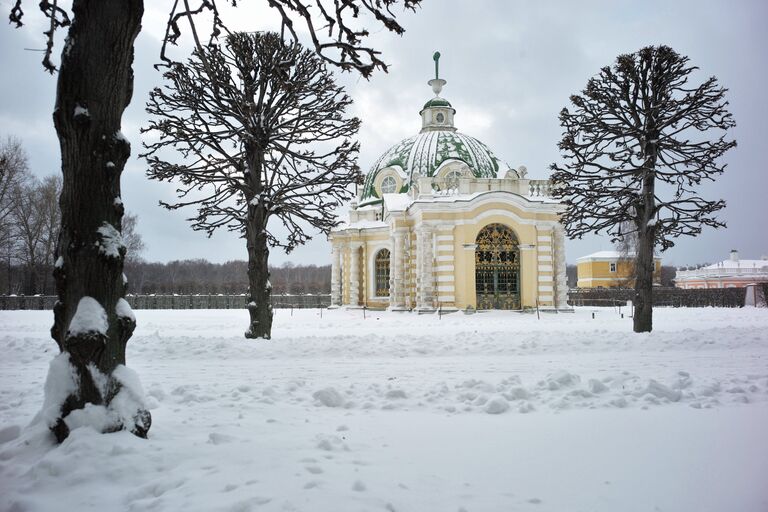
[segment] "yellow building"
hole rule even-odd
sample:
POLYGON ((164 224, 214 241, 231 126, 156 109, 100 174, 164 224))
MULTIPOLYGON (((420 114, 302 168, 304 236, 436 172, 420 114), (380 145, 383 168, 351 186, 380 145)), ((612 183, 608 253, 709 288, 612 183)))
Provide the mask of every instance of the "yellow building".
POLYGON ((379 158, 373 166, 350 209, 348 221, 332 231, 332 305, 379 307, 396 310, 481 309, 566 308, 567 293, 563 229, 558 220, 562 205, 550 197, 548 180, 528 180, 524 166, 516 170, 502 164, 481 141, 458 132, 454 125, 455 110, 449 102, 438 95, 446 81, 436 78, 429 81, 436 96, 428 101, 420 111, 422 127, 419 133, 396 144, 379 158))
MULTIPOLYGON (((577 288, 596 288, 601 287, 606 288, 619 287, 634 288, 634 263, 631 255, 629 260, 616 251, 600 251, 577 259, 577 288)), ((661 268, 661 261, 660 257, 654 257, 654 284, 660 284, 661 268)))

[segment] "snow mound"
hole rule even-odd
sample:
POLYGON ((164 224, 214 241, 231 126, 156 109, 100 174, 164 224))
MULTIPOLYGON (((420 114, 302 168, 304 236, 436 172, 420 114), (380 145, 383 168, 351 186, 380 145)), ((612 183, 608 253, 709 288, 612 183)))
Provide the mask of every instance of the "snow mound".
POLYGON ((332 407, 332 408, 344 406, 345 402, 344 398, 336 389, 329 387, 317 391, 312 395, 318 404, 328 407, 332 407))
POLYGON ((68 396, 75 393, 78 388, 78 382, 76 370, 70 363, 70 354, 63 352, 55 357, 50 363, 49 368, 44 387, 44 400, 42 409, 33 420, 33 424, 40 422, 50 428, 55 424, 59 417, 61 408, 68 396))
POLYGON ((509 410, 510 406, 508 401, 502 397, 498 396, 493 398, 486 403, 485 408, 485 412, 489 414, 500 414, 505 412, 509 410))

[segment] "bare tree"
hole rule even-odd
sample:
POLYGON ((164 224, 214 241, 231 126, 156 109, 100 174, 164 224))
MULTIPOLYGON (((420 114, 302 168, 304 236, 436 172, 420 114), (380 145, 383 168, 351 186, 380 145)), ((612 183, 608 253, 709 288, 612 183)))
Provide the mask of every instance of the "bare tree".
POLYGON ((7 281, 7 294, 13 293, 12 282, 12 267, 18 247, 18 235, 14 218, 16 191, 26 186, 30 179, 26 153, 19 140, 12 137, 8 137, 0 142, 0 259, 5 266, 5 273, 7 281))
POLYGON ((131 263, 142 260, 142 254, 146 247, 141 235, 137 230, 138 220, 138 215, 125 212, 123 219, 123 232, 122 230, 123 241, 126 248, 126 254, 125 259, 126 263, 131 263))
POLYGON ((722 200, 708 201, 696 194, 696 186, 721 174, 726 166, 717 160, 737 142, 725 139, 727 130, 735 126, 725 98, 726 89, 719 86, 716 78, 712 76, 699 85, 688 84, 690 76, 697 68, 689 64, 689 59, 666 46, 644 48, 635 53, 619 56, 614 66, 602 68, 599 74, 589 80, 582 94, 570 96, 574 111, 564 108, 559 115, 564 137, 558 145, 567 163, 551 165, 555 196, 563 200, 567 207, 562 219, 569 236, 579 238, 589 232, 607 232, 615 241, 627 234, 620 229, 629 224, 637 237, 634 330, 639 333, 652 330, 652 282, 654 266, 654 248, 659 245, 662 252, 674 245, 674 238, 683 235, 696 236, 705 225, 717 228, 725 225, 715 214, 726 205, 722 200), (710 139, 712 130, 723 131, 710 139))
MULTIPOLYGON (((57 91, 53 117, 62 155, 61 233, 58 238, 57 256, 63 263, 54 270, 59 299, 54 310, 54 325, 51 332, 61 351, 59 368, 73 368, 77 378, 75 388, 48 423, 60 443, 69 434, 65 419, 71 411, 84 408, 89 403, 104 408, 110 416, 104 431, 127 429, 145 438, 152 422, 138 390, 127 389, 129 383, 138 381, 125 366, 125 347, 135 328, 135 317, 124 299, 126 285, 123 279, 125 248, 121 240, 123 205, 120 199, 120 177, 130 153, 130 144, 120 131, 122 115, 131 100, 133 89, 133 53, 144 10, 143 0, 72 0, 70 10, 60 6, 56 0, 43 0, 37 5, 49 22, 42 67, 52 73, 57 70, 52 58, 56 30, 69 28, 58 71, 57 91), (118 413, 112 406, 113 399, 122 393, 123 406, 118 413), (129 414, 126 403, 135 404, 135 414, 129 414)), ((266 0, 281 15, 283 31, 295 36, 294 18, 304 24, 319 54, 345 69, 356 69, 366 77, 376 68, 387 70, 377 51, 363 45, 369 31, 359 26, 360 18, 374 18, 374 23, 400 34, 404 31, 390 11, 400 0, 266 0)), ((187 21, 197 49, 202 49, 194 19, 200 13, 212 14, 211 39, 225 30, 215 0, 174 0, 172 5, 160 57, 168 63, 167 45, 176 45, 181 34, 179 21, 187 21)), ((23 0, 15 0, 9 18, 19 28, 24 17, 23 0)), ((421 0, 403 0, 403 6, 412 10, 421 0)))
POLYGON ((45 269, 52 267, 55 242, 59 227, 59 210, 56 204, 61 188, 61 178, 57 176, 48 176, 43 181, 30 180, 15 187, 11 195, 11 214, 16 240, 16 257, 24 266, 24 283, 22 289, 25 294, 34 295, 38 290, 45 291, 46 276, 44 275, 45 269))
POLYGON ((170 209, 195 205, 199 214, 191 219, 193 228, 211 234, 220 227, 240 232, 247 241, 250 325, 245 335, 250 338, 270 338, 272 319, 268 265, 268 246, 283 248, 288 252, 309 240, 308 226, 326 234, 339 223, 333 209, 352 197, 351 187, 359 178, 357 163, 358 144, 352 140, 360 126, 359 120, 345 115, 352 101, 334 81, 324 62, 297 43, 284 43, 278 33, 239 34, 228 35, 225 47, 212 46, 202 52, 196 51, 186 66, 176 65, 164 75, 171 85, 152 90, 146 111, 156 117, 145 131, 159 132, 159 140, 146 146, 150 179, 180 181, 180 202, 162 205, 170 209), (162 152, 173 147, 183 158, 183 163, 168 161, 162 152), (289 232, 285 240, 276 235, 270 220, 278 222, 289 232))

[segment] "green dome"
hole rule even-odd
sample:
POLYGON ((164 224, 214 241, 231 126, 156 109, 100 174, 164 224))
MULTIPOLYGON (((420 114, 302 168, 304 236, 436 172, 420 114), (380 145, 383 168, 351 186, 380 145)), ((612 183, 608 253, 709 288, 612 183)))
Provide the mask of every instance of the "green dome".
POLYGON ((466 163, 476 178, 496 178, 500 167, 500 162, 488 147, 477 139, 452 130, 435 130, 423 132, 399 142, 386 151, 374 164, 366 177, 361 200, 361 204, 375 201, 379 198, 374 186, 375 178, 381 170, 394 166, 400 167, 405 175, 405 191, 420 177, 432 177, 444 162, 452 160, 466 163))
POLYGON ((424 104, 424 109, 431 107, 448 107, 452 108, 452 105, 446 100, 440 97, 436 97, 431 99, 424 104))

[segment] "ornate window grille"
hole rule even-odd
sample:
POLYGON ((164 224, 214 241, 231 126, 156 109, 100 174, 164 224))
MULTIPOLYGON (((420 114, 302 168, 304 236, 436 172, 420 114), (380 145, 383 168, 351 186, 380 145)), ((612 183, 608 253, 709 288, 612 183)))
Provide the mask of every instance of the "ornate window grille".
POLYGON ((390 251, 387 249, 382 249, 376 254, 375 261, 375 274, 376 296, 379 297, 388 297, 390 294, 390 251))
POLYGON ((521 308, 520 293, 520 269, 519 246, 517 238, 510 228, 500 224, 490 224, 479 233, 476 240, 475 263, 475 277, 477 304, 477 309, 517 309, 521 308))

